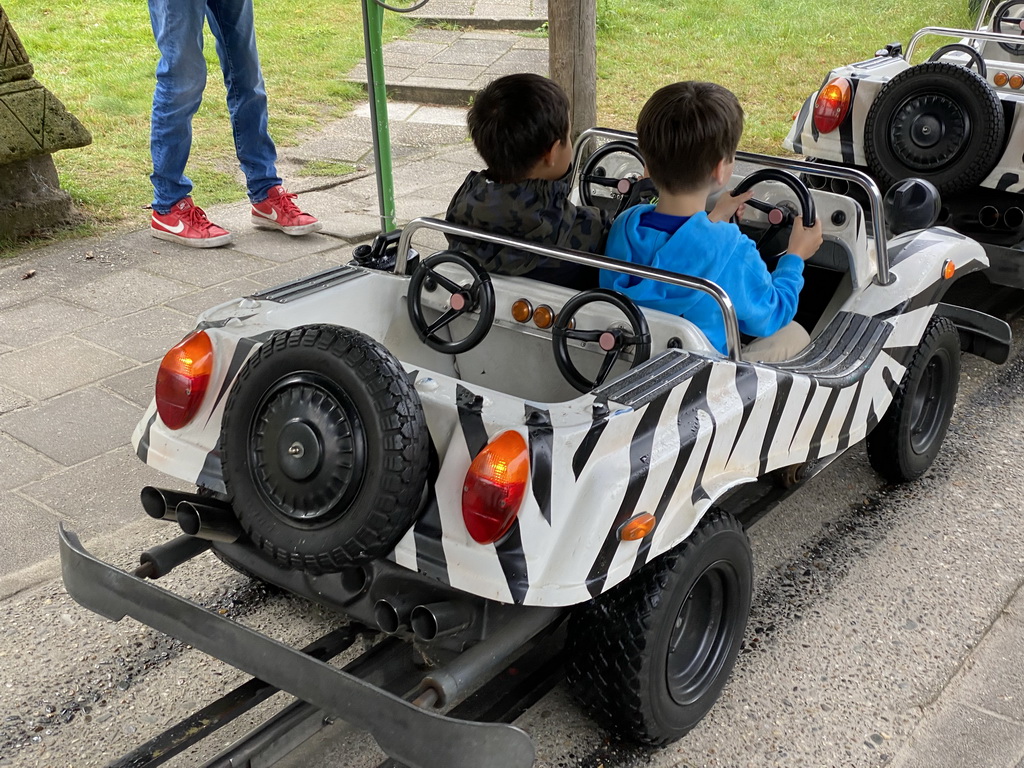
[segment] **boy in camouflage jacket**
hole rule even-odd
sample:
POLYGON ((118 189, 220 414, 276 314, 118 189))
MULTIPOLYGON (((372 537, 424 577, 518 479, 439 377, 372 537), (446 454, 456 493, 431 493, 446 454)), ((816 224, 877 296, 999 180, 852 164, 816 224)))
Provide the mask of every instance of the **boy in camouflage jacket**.
MULTIPOLYGON (((595 207, 576 206, 569 201, 572 146, 569 134, 569 101, 560 87, 549 79, 534 74, 516 74, 499 78, 478 92, 466 119, 475 147, 488 166, 484 172, 471 171, 453 198, 445 216, 450 222, 542 244, 601 254, 611 222, 609 214, 595 207)), ((596 270, 489 243, 449 236, 450 246, 473 257, 489 271, 501 274, 526 276, 578 289, 597 287, 596 270)))

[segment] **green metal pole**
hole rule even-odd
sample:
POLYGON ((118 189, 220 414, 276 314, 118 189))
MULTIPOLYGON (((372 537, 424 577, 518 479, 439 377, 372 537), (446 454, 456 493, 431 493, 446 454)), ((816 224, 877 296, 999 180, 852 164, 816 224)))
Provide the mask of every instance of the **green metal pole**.
POLYGON ((373 0, 362 0, 365 50, 369 93, 370 116, 373 129, 373 142, 379 206, 382 233, 395 229, 395 211, 392 160, 382 48, 384 9, 373 0))

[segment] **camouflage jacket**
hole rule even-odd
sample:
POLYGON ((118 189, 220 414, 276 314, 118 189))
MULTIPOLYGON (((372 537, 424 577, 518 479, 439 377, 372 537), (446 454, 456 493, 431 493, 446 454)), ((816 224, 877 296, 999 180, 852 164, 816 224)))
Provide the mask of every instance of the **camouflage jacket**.
MULTIPOLYGON (((472 171, 452 198, 446 214, 447 221, 497 234, 507 235, 538 243, 602 254, 611 220, 605 212, 593 207, 578 207, 569 201, 570 175, 555 181, 531 179, 515 183, 493 182, 485 172, 472 171)), ((484 242, 448 236, 450 247, 472 256, 489 271, 509 275, 521 275, 578 288, 595 287, 597 283, 595 270, 484 242)))

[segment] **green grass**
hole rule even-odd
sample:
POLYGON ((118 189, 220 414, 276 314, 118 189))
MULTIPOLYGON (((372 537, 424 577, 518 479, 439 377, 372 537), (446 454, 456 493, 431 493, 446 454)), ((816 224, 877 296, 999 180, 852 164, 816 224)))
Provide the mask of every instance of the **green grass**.
MULTIPOLYGON (((141 208, 150 202, 149 118, 158 52, 152 37, 146 2, 139 0, 63 0, 9 0, 3 4, 34 65, 36 78, 62 101, 91 131, 94 142, 88 147, 55 153, 54 158, 63 186, 92 223, 72 233, 81 234, 145 220, 141 208)), ((257 36, 270 105, 270 130, 279 146, 293 144, 302 132, 347 113, 352 102, 365 97, 358 88, 342 80, 363 55, 362 21, 359 3, 315 3, 304 0, 261 0, 256 5, 257 36)), ((244 198, 244 188, 239 182, 222 81, 212 38, 207 30, 206 54, 210 76, 202 105, 194 120, 194 140, 187 173, 195 184, 198 203, 207 205, 244 198)), ((386 16, 385 37, 408 31, 412 23, 391 12, 386 16)))
MULTIPOLYGON (((649 95, 660 86, 680 80, 705 80, 720 83, 736 93, 747 115, 741 149, 772 154, 782 154, 781 143, 797 110, 832 67, 867 59, 888 42, 901 41, 905 47, 912 33, 925 26, 970 26, 966 0, 907 0, 895 3, 890 0, 861 0, 852 3, 835 0, 764 0, 756 3, 715 0, 669 4, 658 0, 598 0, 598 72, 597 97, 599 120, 605 127, 634 130, 636 117, 649 95)), ((914 63, 922 60, 915 52, 914 63)))
POLYGON ((356 170, 355 166, 343 162, 335 161, 326 161, 316 160, 304 164, 299 171, 299 176, 312 177, 330 177, 343 176, 353 172, 356 170))

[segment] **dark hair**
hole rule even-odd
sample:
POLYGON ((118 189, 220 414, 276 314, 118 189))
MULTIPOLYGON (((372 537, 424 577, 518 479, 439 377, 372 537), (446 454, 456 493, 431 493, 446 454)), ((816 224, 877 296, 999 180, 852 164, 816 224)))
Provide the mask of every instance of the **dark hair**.
POLYGON ((521 181, 555 142, 566 140, 569 132, 569 101, 562 89, 550 79, 535 74, 524 73, 505 76, 495 80, 477 93, 467 116, 468 128, 475 146, 495 180, 505 182, 521 181))
POLYGON ((649 174, 658 188, 670 193, 688 192, 698 188, 708 180, 718 162, 734 157, 743 130, 743 111, 736 96, 729 90, 714 83, 687 81, 665 86, 654 93, 641 110, 637 123, 638 145, 647 165, 649 174))

